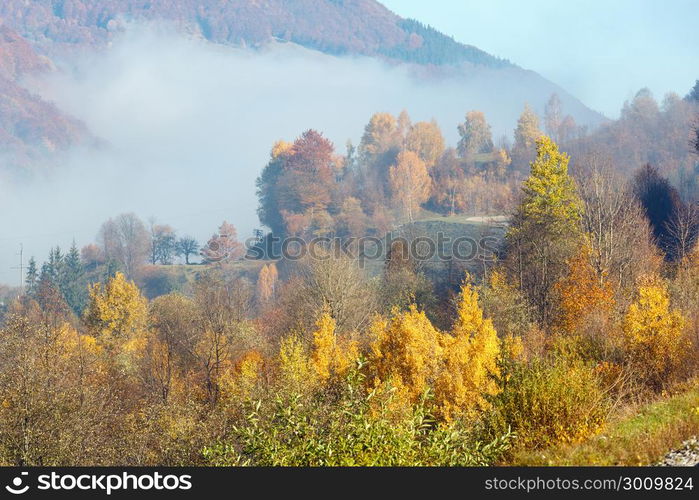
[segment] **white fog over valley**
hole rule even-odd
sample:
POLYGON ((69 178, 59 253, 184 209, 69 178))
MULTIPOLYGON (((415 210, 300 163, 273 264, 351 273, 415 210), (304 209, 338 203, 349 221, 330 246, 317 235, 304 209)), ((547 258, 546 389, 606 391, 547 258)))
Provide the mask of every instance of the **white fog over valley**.
POLYGON ((269 158, 270 146, 278 139, 293 140, 308 128, 318 129, 334 142, 337 154, 344 154, 347 140, 357 145, 369 117, 378 110, 396 114, 406 108, 413 121, 436 119, 449 145, 455 146, 458 136, 456 127, 469 109, 483 109, 497 139, 510 135, 526 101, 540 114, 552 91, 561 93, 564 109, 582 124, 593 119, 581 105, 554 85, 543 89, 539 76, 517 68, 498 69, 474 68, 459 77, 419 79, 404 65, 389 66, 371 58, 329 56, 291 44, 277 44, 255 51, 218 45, 180 34, 162 25, 132 25, 105 50, 57 62, 59 70, 27 85, 31 90, 84 122, 99 146, 74 150, 45 167, 43 178, 24 183, 2 183, 0 218, 5 231, 0 248, 0 283, 19 285, 19 248, 24 245, 24 262, 32 255, 42 262, 55 244, 67 249, 74 239, 79 247, 94 241, 101 222, 120 213, 134 212, 146 222, 152 217, 204 243, 224 219, 236 225, 241 239, 247 238, 258 225, 254 181, 269 158))

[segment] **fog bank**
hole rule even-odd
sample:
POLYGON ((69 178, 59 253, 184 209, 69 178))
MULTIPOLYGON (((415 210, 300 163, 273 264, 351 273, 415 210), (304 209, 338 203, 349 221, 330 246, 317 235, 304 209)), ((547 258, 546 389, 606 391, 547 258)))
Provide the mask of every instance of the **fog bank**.
POLYGON ((242 239, 258 226, 254 180, 267 161, 272 142, 280 138, 292 140, 310 127, 321 131, 335 143, 338 153, 344 153, 346 140, 358 143, 365 125, 374 112, 408 110, 413 121, 437 119, 450 146, 457 143, 456 127, 468 110, 481 109, 492 126, 495 139, 511 132, 526 100, 540 112, 553 89, 541 88, 541 80, 521 70, 474 70, 464 78, 428 81, 411 76, 407 68, 387 65, 368 58, 335 58, 288 44, 276 45, 257 51, 220 46, 152 26, 132 26, 106 50, 74 60, 58 61, 63 70, 44 79, 33 90, 84 122, 93 134, 104 142, 99 148, 72 150, 46 178, 21 186, 2 186, 0 216, 4 233, 0 247, 0 283, 19 284, 18 255, 20 242, 24 245, 25 264, 31 254, 41 263, 55 244, 67 249, 74 239, 79 246, 92 242, 103 220, 123 212, 135 212, 146 222, 150 216, 204 242, 224 219, 236 225, 242 239))

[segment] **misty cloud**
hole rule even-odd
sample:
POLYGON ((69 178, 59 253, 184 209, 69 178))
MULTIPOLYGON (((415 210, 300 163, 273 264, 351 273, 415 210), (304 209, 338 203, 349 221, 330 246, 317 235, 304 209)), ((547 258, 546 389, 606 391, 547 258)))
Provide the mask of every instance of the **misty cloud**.
MULTIPOLYGON (((0 215, 5 233, 0 241, 0 282, 18 284, 19 272, 8 268, 18 264, 19 243, 25 244, 25 262, 30 254, 43 262, 52 244, 67 248, 74 238, 79 247, 94 240, 101 222, 122 212, 135 212, 145 221, 151 216, 204 243, 224 219, 236 225, 242 239, 258 226, 254 181, 267 160, 271 144, 278 139, 292 140, 308 128, 318 129, 333 141, 341 154, 349 138, 356 145, 369 118, 376 110, 398 113, 406 108, 414 121, 436 118, 449 144, 457 143, 456 126, 469 109, 483 109, 496 138, 511 132, 526 100, 540 111, 555 86, 546 87, 537 75, 518 69, 497 70, 475 69, 465 77, 439 80, 413 77, 405 67, 390 66, 369 58, 335 58, 283 43, 257 51, 215 45, 152 26, 132 26, 105 51, 58 63, 64 70, 38 83, 33 90, 86 123, 93 134, 105 142, 101 147, 72 151, 48 177, 24 186, 2 187, 0 215)), ((564 106, 573 103, 566 111, 575 114, 574 103, 563 95, 564 106)))

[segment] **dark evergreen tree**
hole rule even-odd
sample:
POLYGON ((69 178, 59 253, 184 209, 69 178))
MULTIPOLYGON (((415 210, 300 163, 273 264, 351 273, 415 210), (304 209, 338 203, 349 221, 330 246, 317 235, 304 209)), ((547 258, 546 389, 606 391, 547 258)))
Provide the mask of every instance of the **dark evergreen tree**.
POLYGON ((32 256, 29 261, 26 276, 25 278, 26 292, 28 295, 33 296, 36 291, 38 281, 39 277, 39 272, 37 264, 35 258, 32 256))
POLYGON ((647 164, 635 174, 632 187, 633 193, 643 207, 651 226, 656 243, 663 252, 668 260, 673 260, 673 238, 669 231, 669 225, 674 216, 682 210, 683 203, 678 192, 665 177, 662 177, 656 168, 647 164))
POLYGON ((80 254, 74 241, 69 251, 63 259, 63 263, 61 267, 61 273, 59 277, 59 288, 66 302, 76 315, 80 315, 87 303, 87 284, 84 278, 85 272, 80 258, 80 254))
POLYGON ((699 103, 699 80, 697 80, 694 86, 686 97, 686 100, 691 101, 698 103, 699 103))

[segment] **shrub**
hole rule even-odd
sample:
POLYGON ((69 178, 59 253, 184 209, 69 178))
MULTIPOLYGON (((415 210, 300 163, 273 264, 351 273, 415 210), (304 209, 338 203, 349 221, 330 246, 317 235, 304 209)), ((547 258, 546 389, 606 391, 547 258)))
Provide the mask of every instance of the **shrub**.
POLYGON ((507 432, 488 443, 479 442, 469 432, 455 425, 447 426, 437 425, 428 410, 431 399, 425 395, 403 419, 396 421, 390 409, 390 393, 386 393, 387 399, 379 402, 373 400, 382 397, 375 391, 364 391, 365 384, 359 370, 352 370, 346 378, 338 395, 319 393, 310 399, 300 394, 278 397, 273 401, 255 403, 240 424, 235 427, 229 439, 204 448, 203 454, 208 464, 220 466, 240 465, 267 466, 448 466, 488 465, 498 459, 510 446, 513 435, 507 432))
POLYGON ((660 389, 675 377, 691 351, 689 343, 683 332, 686 322, 680 311, 670 308, 670 301, 667 287, 660 280, 648 280, 639 287, 636 298, 629 308, 623 323, 623 329, 626 354, 628 361, 635 370, 640 381, 656 389, 660 389))
POLYGON ((518 446, 529 447, 542 447, 561 442, 577 442, 596 432, 604 424, 608 410, 608 404, 596 372, 581 361, 559 357, 552 360, 536 359, 528 363, 522 363, 514 366, 501 394, 494 401, 494 410, 486 421, 486 425, 495 435, 510 427, 518 434, 518 446))

